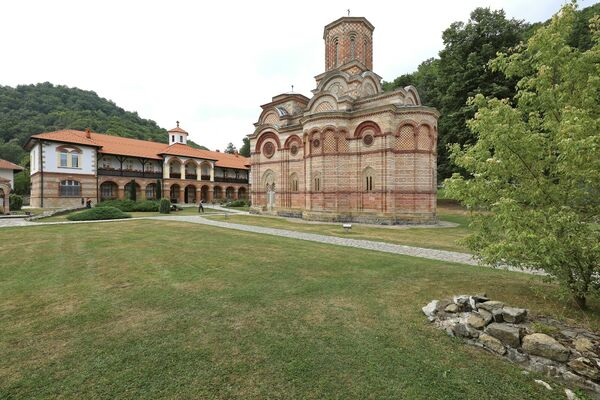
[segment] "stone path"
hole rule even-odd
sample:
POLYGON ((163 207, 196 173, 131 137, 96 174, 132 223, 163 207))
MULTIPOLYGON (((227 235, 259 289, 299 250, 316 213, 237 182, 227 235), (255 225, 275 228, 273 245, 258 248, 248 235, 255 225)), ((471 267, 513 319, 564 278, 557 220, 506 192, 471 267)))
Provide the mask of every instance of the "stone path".
MULTIPOLYGON (((164 217, 149 217, 146 219, 155 219, 194 223, 249 232, 309 241, 334 245, 357 248, 395 254, 404 255, 441 261, 465 264, 475 266, 481 266, 471 254, 456 252, 422 248, 374 241, 345 238, 280 229, 209 220, 205 218, 193 216, 166 216, 164 217)), ((520 269, 509 266, 501 266, 497 268, 518 272, 523 272, 536 275, 543 275, 543 271, 532 270, 524 271, 520 269)))
MULTIPOLYGON (((0 220, 0 227, 36 226, 87 223, 104 223, 130 221, 143 219, 150 220, 165 220, 199 224, 254 233, 271 235, 275 236, 321 243, 362 249, 442 261, 465 264, 475 266, 492 267, 479 264, 471 254, 401 245, 375 241, 354 239, 272 228, 232 223, 228 222, 211 220, 198 216, 156 216, 154 217, 146 217, 116 220, 94 221, 72 221, 50 222, 45 223, 28 221, 21 219, 12 219, 0 220)), ((544 271, 534 270, 523 270, 507 265, 496 267, 496 268, 518 272, 522 272, 535 275, 545 275, 544 271)), ((219 215, 219 213, 212 213, 208 215, 219 215)), ((240 210, 236 213, 245 213, 240 210)))

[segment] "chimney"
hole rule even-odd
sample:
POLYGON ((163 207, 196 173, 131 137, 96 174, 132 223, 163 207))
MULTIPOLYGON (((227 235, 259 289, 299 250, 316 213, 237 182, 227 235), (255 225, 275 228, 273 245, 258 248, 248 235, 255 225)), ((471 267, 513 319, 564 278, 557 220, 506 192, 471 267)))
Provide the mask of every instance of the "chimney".
POLYGON ((91 139, 91 133, 90 128, 86 128, 85 132, 86 134, 86 138, 91 139))

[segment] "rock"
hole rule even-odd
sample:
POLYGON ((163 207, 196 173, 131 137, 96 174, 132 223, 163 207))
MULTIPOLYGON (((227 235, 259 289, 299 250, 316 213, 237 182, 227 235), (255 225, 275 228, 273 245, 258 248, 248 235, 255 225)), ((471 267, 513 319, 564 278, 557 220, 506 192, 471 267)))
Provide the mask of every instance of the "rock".
POLYGON ((437 308, 438 300, 432 300, 430 303, 423 307, 422 306, 422 311, 427 317, 430 322, 431 322, 435 320, 435 316, 437 312, 437 308))
POLYGON ((582 353, 588 352, 592 352, 593 351, 594 343, 590 340, 587 338, 583 337, 579 337, 573 341, 573 344, 576 350, 582 353))
POLYGON ((502 311, 502 309, 496 309, 492 310, 492 315, 494 322, 500 323, 504 322, 502 311))
POLYGON ((568 360, 570 351, 553 338, 543 333, 535 333, 530 335, 525 336, 523 340, 523 350, 530 354, 535 355, 557 361, 564 362, 568 360))
POLYGON ((461 296, 456 296, 453 298, 453 302, 458 306, 459 311, 470 311, 472 310, 470 302, 470 296, 464 295, 459 295, 461 296))
POLYGON ((507 352, 503 344, 497 339, 485 333, 482 333, 479 337, 479 341, 487 348, 498 354, 503 355, 507 352))
POLYGON ((527 310, 525 309, 510 307, 504 307, 502 310, 503 321, 510 323, 520 323, 525 321, 527 317, 527 310))
POLYGON ((479 309, 478 313, 484 320, 486 325, 488 325, 493 319, 493 317, 491 313, 483 309, 479 309))
POLYGON ((503 343, 516 348, 520 345, 520 329, 516 327, 504 324, 496 323, 494 322, 486 327, 485 332, 486 333, 498 339, 503 343))
POLYGON ((487 311, 491 312, 496 309, 500 309, 504 307, 504 303, 503 302, 495 301, 488 301, 478 304, 478 309, 482 308, 487 311))
POLYGON ((513 362, 521 364, 527 362, 529 358, 526 354, 519 352, 517 349, 509 347, 506 350, 506 357, 513 362))
POLYGON ((452 313, 456 313, 459 311, 459 307, 458 305, 453 303, 454 304, 450 304, 445 308, 445 312, 452 313))
POLYGON ((570 330, 562 330, 560 333, 564 336, 568 338, 574 339, 577 335, 577 332, 570 330))
POLYGON ((583 357, 579 357, 570 361, 568 364, 569 367, 578 374, 584 376, 593 380, 597 380, 600 376, 600 372, 588 358, 583 357))
POLYGON ((479 293, 472 296, 471 296, 475 301, 476 303, 480 303, 485 302, 490 300, 485 293, 479 293))
POLYGON ((537 378, 534 382, 543 386, 548 390, 553 390, 551 386, 546 382, 538 379, 537 378))
POLYGON ((567 388, 565 388, 565 394, 567 398, 567 400, 579 400, 579 399, 573 391, 567 388))
POLYGON ((457 323, 452 329, 452 330, 455 336, 457 336, 467 338, 476 338, 481 334, 477 330, 472 328, 466 324, 462 323, 457 323))
POLYGON ((480 314, 476 312, 472 312, 467 319, 467 324, 476 329, 482 330, 486 325, 484 318, 482 318, 480 314))

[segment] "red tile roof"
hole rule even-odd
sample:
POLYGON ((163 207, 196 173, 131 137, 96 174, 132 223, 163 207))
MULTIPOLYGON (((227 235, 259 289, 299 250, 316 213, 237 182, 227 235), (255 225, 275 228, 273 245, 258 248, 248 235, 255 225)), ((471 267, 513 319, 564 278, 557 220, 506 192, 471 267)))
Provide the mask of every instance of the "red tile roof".
POLYGON ((13 163, 6 160, 0 159, 0 169, 9 169, 15 171, 19 171, 23 170, 23 167, 13 163))
POLYGON ((100 153, 120 155, 135 157, 157 159, 162 159, 161 155, 174 155, 212 160, 216 160, 216 166, 229 168, 248 169, 250 160, 242 156, 198 149, 182 144, 174 144, 170 146, 164 143, 153 142, 91 132, 86 138, 86 132, 74 130, 63 130, 59 131, 32 135, 31 139, 40 139, 98 147, 100 153))
POLYGON ((187 134, 189 133, 178 126, 177 127, 172 129, 168 131, 169 133, 174 132, 179 133, 183 133, 187 134))

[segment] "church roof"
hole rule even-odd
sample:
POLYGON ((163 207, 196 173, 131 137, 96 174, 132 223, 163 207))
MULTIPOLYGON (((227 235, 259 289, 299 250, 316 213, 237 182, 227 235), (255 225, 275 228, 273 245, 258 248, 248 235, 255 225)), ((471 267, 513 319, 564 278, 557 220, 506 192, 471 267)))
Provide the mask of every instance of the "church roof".
POLYGON ((206 150, 196 149, 186 145, 178 143, 170 146, 168 144, 90 132, 88 137, 86 132, 75 130, 63 130, 59 131, 44 133, 33 135, 25 147, 30 149, 31 145, 31 139, 39 139, 97 147, 100 153, 152 159, 162 160, 162 155, 175 155, 216 161, 216 166, 229 168, 248 169, 251 160, 241 156, 206 150))
POLYGON ((0 169, 7 169, 15 171, 19 171, 23 170, 23 167, 6 160, 0 159, 0 169))
POLYGON ((324 27, 324 34, 323 38, 325 39, 326 38, 326 34, 328 30, 342 23, 346 23, 361 22, 365 24, 369 29, 371 32, 375 29, 373 25, 364 17, 352 17, 346 16, 348 17, 342 17, 328 24, 324 27))

